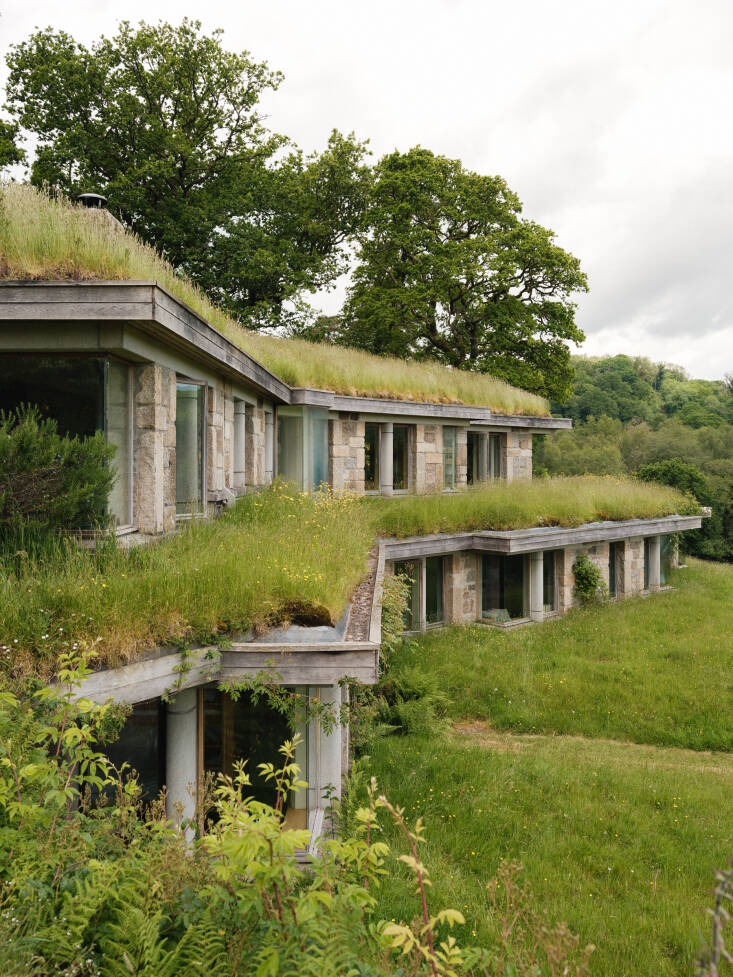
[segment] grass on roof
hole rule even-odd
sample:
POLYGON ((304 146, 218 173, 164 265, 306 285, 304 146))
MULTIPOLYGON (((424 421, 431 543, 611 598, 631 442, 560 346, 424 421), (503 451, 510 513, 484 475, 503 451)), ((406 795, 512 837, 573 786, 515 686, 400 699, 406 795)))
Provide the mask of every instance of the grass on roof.
POLYGON ((389 499, 369 497, 368 502, 376 512, 381 533, 388 536, 404 537, 444 532, 523 529, 538 526, 576 527, 585 523, 659 517, 672 514, 687 515, 699 513, 699 505, 695 500, 670 487, 610 475, 544 478, 509 483, 500 481, 453 494, 413 495, 389 499))
POLYGON ((179 275, 160 255, 130 232, 118 229, 105 215, 59 198, 55 199, 30 186, 12 183, 0 187, 0 280, 156 280, 237 345, 292 386, 328 389, 340 394, 383 397, 393 399, 488 406, 498 413, 544 416, 549 414, 547 400, 487 375, 454 370, 436 363, 410 363, 394 358, 379 357, 357 350, 296 340, 286 340, 252 332, 214 306, 194 284, 179 275))
POLYGON ((313 624, 337 621, 365 570, 367 556, 376 535, 406 535, 451 530, 519 528, 530 525, 572 525, 603 518, 620 519, 697 511, 697 504, 672 489, 625 479, 590 477, 492 485, 456 496, 432 496, 390 500, 299 493, 280 483, 271 490, 246 496, 219 520, 191 522, 176 535, 147 548, 88 551, 58 540, 38 551, 18 539, 0 555, 0 669, 39 670, 48 677, 60 651, 78 641, 96 644, 100 659, 114 665, 156 646, 201 643, 290 620, 313 624))

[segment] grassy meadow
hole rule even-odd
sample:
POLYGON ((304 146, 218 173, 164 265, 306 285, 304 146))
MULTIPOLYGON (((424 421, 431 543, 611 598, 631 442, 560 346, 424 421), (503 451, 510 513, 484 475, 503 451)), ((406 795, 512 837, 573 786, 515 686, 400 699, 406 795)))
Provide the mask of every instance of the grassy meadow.
POLYGON ((394 399, 489 406, 498 413, 542 416, 550 414, 547 400, 487 375, 454 370, 433 362, 410 363, 394 358, 379 357, 357 350, 254 333, 216 307, 193 283, 180 275, 157 252, 128 231, 112 227, 101 215, 60 198, 54 200, 35 188, 12 183, 0 187, 0 280, 156 280, 233 342, 291 385, 327 389, 346 395, 376 396, 394 399))
MULTIPOLYGON (((673 575, 674 592, 572 611, 566 618, 509 631, 479 627, 434 632, 418 639, 399 653, 389 678, 407 675, 413 688, 424 682, 445 692, 444 715, 433 730, 377 738, 370 746, 367 768, 393 803, 404 805, 411 817, 424 816, 428 838, 421 853, 433 880, 431 904, 454 906, 466 914, 468 935, 486 946, 497 935, 486 888, 502 860, 520 860, 538 906, 552 922, 565 921, 584 943, 596 945, 589 972, 596 977, 691 975, 703 940, 708 942, 715 868, 726 865, 733 843, 733 567, 693 561, 673 575)), ((397 920, 413 913, 412 881, 406 873, 382 893, 379 911, 397 920)))

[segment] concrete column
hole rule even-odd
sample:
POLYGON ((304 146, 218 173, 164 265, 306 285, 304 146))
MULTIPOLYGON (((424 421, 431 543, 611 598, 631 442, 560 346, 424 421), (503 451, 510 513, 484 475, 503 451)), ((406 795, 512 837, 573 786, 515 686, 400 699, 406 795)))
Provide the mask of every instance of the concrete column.
POLYGON ((197 710, 197 689, 187 689, 180 692, 167 704, 166 744, 166 782, 167 788, 166 815, 178 824, 180 819, 189 819, 194 816, 197 798, 198 767, 197 744, 198 721, 197 710))
POLYGON ((391 496, 393 493, 393 422, 385 422, 380 425, 380 457, 379 461, 380 493, 385 496, 391 496))
POLYGON ((274 464, 274 411, 265 412, 265 484, 271 484, 273 480, 274 464))
POLYGON ((485 433, 479 435, 478 468, 478 472, 477 481, 483 482, 489 480, 489 435, 485 433))
POLYGON ((530 602, 529 615, 531 620, 536 621, 541 621, 544 617, 543 588, 543 553, 540 551, 529 554, 529 592, 530 602))
POLYGON ((649 538, 649 570, 648 579, 650 591, 655 591, 660 589, 660 556, 661 542, 659 536, 654 536, 649 538))
POLYGON ((234 480, 233 484, 235 491, 241 492, 245 488, 246 446, 246 439, 245 416, 246 406, 244 400, 234 400, 234 444, 233 448, 234 462, 234 480))
MULTIPOLYGON (((329 787, 333 788, 331 796, 340 799, 341 795, 342 769, 342 727, 337 722, 327 734, 322 724, 319 720, 318 734, 320 751, 319 778, 319 805, 325 807, 326 803, 323 799, 324 791, 329 787)), ((342 691, 340 686, 334 685, 322 688, 320 698, 324 706, 328 707, 337 718, 340 713, 342 702, 342 691)))

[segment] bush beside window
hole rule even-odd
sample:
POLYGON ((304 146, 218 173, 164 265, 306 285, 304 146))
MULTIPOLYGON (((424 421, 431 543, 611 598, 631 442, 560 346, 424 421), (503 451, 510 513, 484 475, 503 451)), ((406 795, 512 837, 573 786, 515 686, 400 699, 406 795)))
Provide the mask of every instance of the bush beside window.
POLYGON ((62 436, 58 433, 56 420, 42 419, 37 408, 27 405, 8 413, 0 412, 0 538, 27 529, 45 531, 63 529, 94 528, 104 525, 107 501, 115 478, 115 471, 111 464, 116 448, 107 444, 103 432, 84 438, 62 436))

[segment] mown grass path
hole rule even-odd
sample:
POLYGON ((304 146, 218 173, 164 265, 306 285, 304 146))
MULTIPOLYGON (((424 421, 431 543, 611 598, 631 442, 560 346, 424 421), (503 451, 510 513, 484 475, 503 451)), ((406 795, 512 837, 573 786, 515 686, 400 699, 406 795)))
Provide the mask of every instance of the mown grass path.
MULTIPOLYGON (((425 817, 428 841, 423 855, 431 872, 433 905, 452 905, 466 913, 470 941, 491 942, 495 934, 486 887, 502 859, 520 859, 539 905, 553 921, 565 920, 584 942, 596 944, 590 972, 595 975, 691 975, 702 940, 709 937, 705 908, 711 904, 714 867, 725 865, 733 847, 733 753, 701 749, 707 742, 732 749, 731 595, 733 568, 696 564, 676 576, 677 591, 653 599, 577 612, 564 620, 505 634, 474 628, 431 635, 416 643, 395 667, 429 671, 448 692, 448 722, 432 735, 391 736, 374 742, 370 766, 390 799, 425 817)), ((411 883, 406 877, 383 894, 382 913, 399 918, 411 914, 411 883)))

